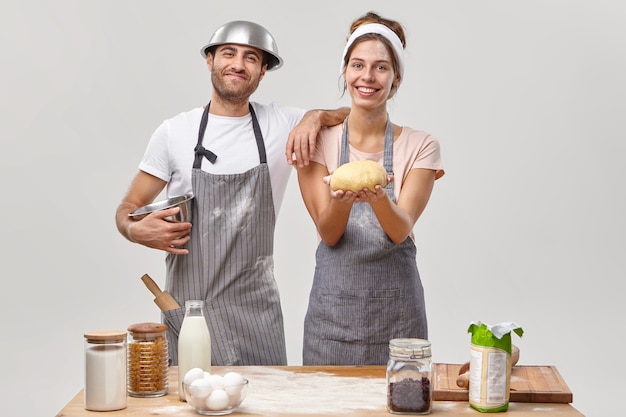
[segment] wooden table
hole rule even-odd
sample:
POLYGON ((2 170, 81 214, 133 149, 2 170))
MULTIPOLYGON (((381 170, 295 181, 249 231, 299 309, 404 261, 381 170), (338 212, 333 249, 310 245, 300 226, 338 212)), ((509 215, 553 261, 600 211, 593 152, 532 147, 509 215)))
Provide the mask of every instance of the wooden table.
MULTIPOLYGON (((250 381, 247 396, 240 407, 231 416, 324 417, 331 416, 364 417, 392 415, 386 410, 386 386, 384 366, 354 366, 332 367, 289 366, 277 367, 245 366, 247 367, 213 367, 212 372, 222 374, 232 370, 241 374, 250 381)), ((101 412, 88 411, 84 409, 84 394, 83 389, 58 413, 56 417, 113 416, 126 416, 145 417, 163 415, 190 416, 199 416, 188 404, 179 400, 177 391, 178 382, 177 367, 171 367, 169 377, 169 393, 165 396, 154 398, 138 398, 128 397, 127 408, 119 411, 101 412)), ((568 403, 546 403, 510 402, 508 414, 517 417, 585 417, 568 403)), ((433 401, 432 414, 439 415, 459 416, 470 415, 477 417, 486 415, 470 408, 466 401, 433 401)))

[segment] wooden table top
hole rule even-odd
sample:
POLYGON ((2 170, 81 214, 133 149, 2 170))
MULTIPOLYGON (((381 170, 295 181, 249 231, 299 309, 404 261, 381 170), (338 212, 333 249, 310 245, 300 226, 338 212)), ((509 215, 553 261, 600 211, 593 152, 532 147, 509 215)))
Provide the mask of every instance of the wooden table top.
MULTIPOLYGON (((276 367, 256 366, 234 366, 222 367, 214 366, 210 372, 224 375, 228 371, 238 372, 250 381, 247 396, 240 407, 230 415, 235 416, 318 417, 344 415, 348 417, 366 417, 392 415, 386 410, 386 383, 384 366, 283 366, 276 367)), ((187 403, 179 401, 177 367, 170 367, 169 380, 169 392, 165 396, 153 398, 141 398, 127 397, 127 408, 118 411, 96 412, 84 410, 84 392, 82 389, 55 417, 120 416, 148 417, 162 415, 199 416, 187 403)), ((517 417, 585 417, 568 403, 540 403, 510 402, 508 413, 517 417)), ((433 401, 432 414, 456 416, 471 415, 484 415, 469 407, 467 401, 433 401)))

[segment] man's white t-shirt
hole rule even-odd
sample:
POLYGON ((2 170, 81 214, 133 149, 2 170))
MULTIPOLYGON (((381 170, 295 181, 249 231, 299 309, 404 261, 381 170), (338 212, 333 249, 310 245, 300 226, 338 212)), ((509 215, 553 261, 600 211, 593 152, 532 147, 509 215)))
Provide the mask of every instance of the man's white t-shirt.
MULTIPOLYGON (((164 121, 153 133, 139 167, 143 171, 167 182, 167 197, 173 197, 192 192, 191 175, 203 108, 196 108, 164 121)), ((226 117, 209 114, 208 123, 203 142, 204 147, 218 156, 214 164, 203 157, 201 170, 214 174, 231 174, 242 173, 260 164, 259 154, 253 130, 251 115, 239 117, 226 117)), ((285 147, 289 133, 303 117, 305 110, 291 107, 280 107, 274 103, 265 105, 252 102, 264 140, 271 181, 275 212, 278 214, 292 168, 286 161, 285 147)))

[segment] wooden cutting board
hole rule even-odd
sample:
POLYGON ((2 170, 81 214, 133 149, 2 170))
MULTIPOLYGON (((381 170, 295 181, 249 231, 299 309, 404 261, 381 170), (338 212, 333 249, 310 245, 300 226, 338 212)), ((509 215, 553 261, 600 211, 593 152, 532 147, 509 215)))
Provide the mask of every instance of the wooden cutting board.
MULTIPOLYGON (((511 381, 510 402, 557 403, 572 403, 573 395, 555 366, 521 366, 517 365, 512 368, 511 381)), ((457 386, 456 381, 461 364, 450 364, 434 363, 433 368, 434 379, 433 390, 433 399, 441 401, 468 401, 468 390, 457 386)))

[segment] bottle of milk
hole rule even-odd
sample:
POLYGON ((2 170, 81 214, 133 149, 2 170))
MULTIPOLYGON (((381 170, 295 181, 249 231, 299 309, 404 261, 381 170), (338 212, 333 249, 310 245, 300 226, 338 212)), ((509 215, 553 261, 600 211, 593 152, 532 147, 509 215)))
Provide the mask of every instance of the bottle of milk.
POLYGON ((201 368, 203 371, 210 372, 211 362, 211 339, 207 323, 204 314, 204 302, 201 300, 187 300, 185 304, 185 315, 181 327, 178 340, 178 383, 179 399, 185 402, 185 396, 182 384, 185 375, 191 368, 201 368))

